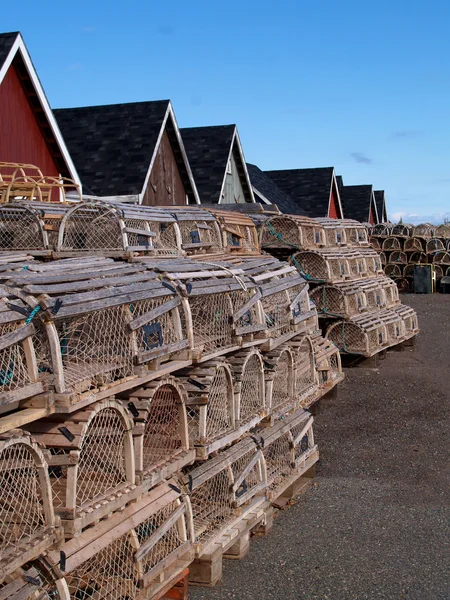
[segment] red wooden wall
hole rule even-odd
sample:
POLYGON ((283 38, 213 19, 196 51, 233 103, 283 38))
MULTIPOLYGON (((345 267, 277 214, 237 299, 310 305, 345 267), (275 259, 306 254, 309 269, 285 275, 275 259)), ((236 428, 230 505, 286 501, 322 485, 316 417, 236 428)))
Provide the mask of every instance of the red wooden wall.
POLYGON ((143 205, 155 206, 159 205, 163 206, 186 205, 186 192, 168 134, 164 131, 152 169, 147 187, 144 194, 143 201, 143 205))
POLYGON ((335 189, 334 182, 332 184, 332 188, 330 198, 328 217, 331 218, 337 219, 341 218, 341 216, 338 201, 337 193, 335 189))
POLYGON ((13 65, 11 65, 0 86, 0 161, 30 163, 39 167, 44 175, 58 176, 59 172, 45 141, 13 65))
POLYGON ((369 219, 369 223, 373 225, 376 224, 375 221, 373 210, 372 204, 371 203, 370 210, 369 219))

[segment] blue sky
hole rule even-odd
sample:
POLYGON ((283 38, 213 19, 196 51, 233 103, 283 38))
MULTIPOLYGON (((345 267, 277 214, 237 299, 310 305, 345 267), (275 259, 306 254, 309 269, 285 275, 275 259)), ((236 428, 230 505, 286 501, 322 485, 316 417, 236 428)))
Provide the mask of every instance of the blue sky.
POLYGON ((70 2, 26 1, 2 4, 1 31, 21 31, 53 108, 171 98, 180 127, 237 123, 247 160, 264 169, 334 166, 347 185, 371 183, 378 189, 385 189, 391 217, 415 221, 450 216, 450 3, 445 0, 397 0, 370 2, 351 0, 268 1, 262 0, 184 1, 70 2))

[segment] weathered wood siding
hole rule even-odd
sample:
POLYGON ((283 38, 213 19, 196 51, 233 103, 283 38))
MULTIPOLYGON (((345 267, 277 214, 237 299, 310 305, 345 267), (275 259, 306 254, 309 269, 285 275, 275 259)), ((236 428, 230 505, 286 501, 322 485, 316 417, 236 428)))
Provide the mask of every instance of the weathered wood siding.
POLYGON ((147 187, 145 191, 142 204, 150 206, 161 206, 186 205, 186 192, 170 141, 166 131, 164 131, 161 141, 152 169, 147 187))
POLYGON ((9 162, 18 162, 37 165, 45 175, 58 176, 59 172, 45 140, 15 69, 12 64, 0 85, 0 161, 9 162))
POLYGON ((235 158, 232 153, 231 159, 228 164, 222 196, 220 203, 225 204, 245 203, 246 201, 244 191, 235 158))
POLYGON ((338 201, 337 191, 335 188, 334 181, 332 184, 332 188, 330 198, 328 217, 337 219, 341 218, 338 201))

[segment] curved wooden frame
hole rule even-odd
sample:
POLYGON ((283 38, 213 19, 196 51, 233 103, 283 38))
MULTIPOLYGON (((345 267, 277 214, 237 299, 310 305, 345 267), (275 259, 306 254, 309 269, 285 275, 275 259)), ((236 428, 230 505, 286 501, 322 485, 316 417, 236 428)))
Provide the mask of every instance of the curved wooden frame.
POLYGON ((393 226, 392 224, 388 222, 389 223, 380 223, 373 226, 371 231, 371 235, 376 236, 383 237, 391 235, 392 230, 393 226))
POLYGON ((411 236, 414 228, 414 226, 410 224, 404 224, 400 223, 393 226, 391 231, 391 235, 396 236, 405 237, 407 238, 411 236))
POLYGON ((446 248, 444 244, 440 239, 436 238, 431 238, 426 241, 426 243, 425 252, 428 254, 432 254, 438 252, 442 252, 446 250, 446 248))
POLYGON ((62 539, 62 529, 58 520, 55 516, 52 499, 52 492, 48 472, 48 466, 42 451, 31 437, 15 430, 16 433, 0 435, 0 462, 5 461, 5 456, 16 450, 24 455, 15 457, 8 470, 8 463, 2 466, 0 471, 3 475, 0 490, 0 509, 1 525, 4 530, 2 538, 6 535, 9 526, 11 526, 10 536, 14 538, 7 541, 0 554, 0 581, 7 575, 12 573, 24 564, 37 558, 49 548, 62 539), (26 470, 28 466, 36 471, 34 484, 26 485, 26 470), (8 476, 8 471, 16 471, 20 469, 15 478, 8 476), (40 502, 38 510, 35 503, 39 501, 34 494, 40 494, 40 502), (26 533, 25 528, 34 526, 34 531, 26 533), (33 524, 29 521, 36 518, 40 521, 33 524), (33 511, 34 507, 39 512, 37 516, 33 511), (27 464, 30 460, 35 464, 27 464), (18 503, 17 507, 12 505, 18 503))
POLYGON ((247 430, 258 424, 267 414, 267 406, 265 396, 264 364, 261 352, 255 348, 251 348, 237 352, 227 357, 231 367, 234 380, 234 386, 236 413, 236 420, 240 427, 244 426, 247 430), (257 363, 254 374, 251 370, 254 366, 250 363, 257 363))
POLYGON ((390 255, 388 260, 388 264, 393 264, 395 263, 399 264, 403 264, 403 265, 408 263, 408 257, 405 252, 401 251, 392 251, 390 255))
POLYGON ((432 260, 433 264, 444 265, 450 265, 450 252, 444 251, 440 251, 433 253, 432 258, 432 260))
POLYGON ((411 237, 406 239, 405 238, 404 247, 404 252, 423 252, 424 249, 422 239, 420 238, 415 237, 411 237))
POLYGON ((402 273, 402 270, 399 264, 388 263, 385 267, 385 269, 384 270, 387 276, 392 278, 401 277, 402 273))
POLYGON ((143 386, 126 393, 127 399, 123 401, 133 416, 135 425, 133 431, 137 481, 146 487, 150 487, 171 476, 185 466, 192 463, 195 458, 195 450, 189 439, 188 431, 187 408, 189 401, 186 389, 179 378, 168 376, 147 383, 143 386))
POLYGON ((0 251, 24 251, 33 253, 35 255, 44 255, 49 254, 51 249, 49 243, 47 232, 45 229, 41 214, 38 210, 36 202, 10 202, 0 205, 0 251), (17 234, 19 234, 19 240, 17 240, 17 234))
POLYGON ((429 223, 425 223, 414 226, 412 233, 413 237, 419 237, 426 238, 435 237, 435 226, 429 223))
POLYGON ((446 223, 436 226, 435 231, 435 237, 449 239, 450 237, 450 224, 446 223))
POLYGON ((68 420, 43 419, 30 424, 26 427, 47 450, 46 457, 50 470, 55 510, 62 518, 65 530, 69 534, 74 534, 93 522, 119 508, 129 501, 139 496, 142 491, 136 486, 135 465, 135 458, 132 433, 133 423, 130 412, 117 399, 110 398, 73 413, 68 420), (105 428, 109 435, 123 438, 115 441, 116 446, 107 443, 99 444, 99 435, 92 437, 92 424, 100 419, 108 419, 111 412, 116 423, 113 430, 112 423, 105 428), (94 457, 94 442, 99 456, 94 457))
POLYGON ((210 208, 207 210, 216 217, 222 233, 223 248, 226 253, 246 255, 260 254, 260 249, 258 233, 255 224, 248 216, 242 213, 210 208))
POLYGON ((260 240, 262 249, 280 249, 287 250, 291 253, 300 249, 313 249, 322 248, 327 245, 325 231, 323 227, 318 221, 305 217, 293 215, 276 215, 265 220, 260 227, 260 240))
POLYGON ((291 408, 296 406, 294 390, 294 356, 291 348, 285 344, 276 349, 264 354, 265 391, 266 405, 272 416, 280 412, 284 413, 291 408))
POLYGON ((298 406, 308 408, 311 404, 317 400, 318 382, 318 375, 315 367, 314 352, 314 347, 310 335, 303 335, 289 342, 289 346, 292 348, 294 356, 295 398, 298 406))
POLYGON ((342 369, 341 359, 339 351, 335 344, 328 339, 321 336, 317 336, 312 339, 314 351, 315 367, 318 377, 320 396, 326 394, 345 378, 342 369))
POLYGON ((181 238, 181 248, 189 256, 222 254, 224 251, 222 232, 217 217, 210 212, 199 207, 185 206, 187 207, 177 208, 172 207, 168 208, 171 214, 176 218, 181 238))
POLYGON ((428 259, 427 255, 423 252, 413 252, 409 257, 409 264, 424 264, 428 263, 428 259))
POLYGON ((382 247, 382 251, 390 251, 397 250, 401 251, 402 250, 402 246, 401 239, 398 238, 393 236, 392 236, 385 238, 383 241, 382 247))
POLYGON ((43 560, 35 560, 23 568, 21 568, 6 578, 6 582, 1 589, 1 593, 3 600, 35 600, 38 598, 51 598, 57 596, 59 600, 70 600, 70 597, 65 578, 57 578, 52 569, 46 566, 43 560))

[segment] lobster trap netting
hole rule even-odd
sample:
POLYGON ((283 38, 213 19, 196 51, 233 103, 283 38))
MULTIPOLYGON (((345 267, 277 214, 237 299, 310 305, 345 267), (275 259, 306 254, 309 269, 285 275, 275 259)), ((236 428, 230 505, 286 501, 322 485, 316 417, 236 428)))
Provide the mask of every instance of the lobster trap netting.
POLYGON ((32 539, 37 537, 45 532, 48 526, 45 515, 43 495, 39 475, 39 468, 35 454, 27 444, 19 441, 10 445, 3 447, 0 441, 0 556, 4 557, 18 549, 26 542, 31 543, 32 539))
MULTIPOLYGON (((245 335, 245 328, 248 327, 250 331, 254 331, 254 326, 258 325, 261 321, 257 306, 255 303, 235 323, 237 327, 244 328, 242 332, 245 335)), ((233 311, 237 311, 247 303, 250 299, 248 291, 232 291, 229 296, 233 307, 233 311)), ((261 325, 261 329, 263 329, 264 325, 261 325)))
POLYGON ((230 489, 232 484, 230 472, 226 467, 217 473, 194 489, 190 494, 190 498, 193 516, 194 532, 196 541, 204 543, 210 539, 228 523, 233 517, 235 513, 232 504, 232 500, 230 489))
POLYGON ((268 489, 273 493, 284 481, 284 480, 292 474, 293 470, 291 451, 291 437, 288 431, 263 448, 263 453, 266 463, 268 489))
POLYGON ((419 238, 412 237, 407 239, 406 239, 404 243, 404 251, 407 252, 422 252, 424 248, 422 240, 419 238))
POLYGON ((420 224, 414 227, 412 233, 413 237, 422 237, 426 238, 431 237, 435 237, 435 228, 432 224, 428 223, 423 223, 425 224, 420 224))
MULTIPOLYGON (((187 338, 186 325, 180 318, 178 329, 175 322, 176 317, 171 310, 162 314, 135 330, 135 341, 138 353, 143 353, 159 347, 174 344, 187 338), (180 338, 180 328, 182 333, 180 338)), ((150 312, 159 307, 164 305, 168 301, 167 297, 162 296, 136 302, 129 305, 131 317, 135 319, 150 312)), ((169 358, 169 353, 166 357, 169 358)))
POLYGON ((97 498, 112 492, 118 487, 127 482, 127 476, 125 464, 125 440, 127 433, 124 422, 119 412, 111 407, 106 407, 97 412, 90 422, 84 437, 80 453, 78 467, 76 493, 76 508, 82 508, 84 504, 91 503, 97 498))
POLYGON ((232 318, 232 304, 227 293, 220 294, 210 294, 206 296, 194 296, 189 299, 193 329, 195 347, 203 346, 203 352, 213 352, 220 348, 225 348, 231 346, 233 341, 231 320, 232 318))
MULTIPOLYGON (((306 279, 311 279, 321 281, 325 281, 330 278, 327 260, 318 253, 310 252, 298 252, 292 256, 292 261, 302 275, 306 275, 306 279)), ((341 270, 338 264, 337 269, 333 269, 332 265, 330 265, 330 269, 339 279, 341 276, 341 270)))
POLYGON ((58 318, 55 323, 60 344, 65 387, 71 387, 80 392, 111 383, 133 373, 133 355, 130 338, 127 332, 127 317, 125 307, 120 306, 97 311, 80 316, 69 317, 63 320, 58 318))
POLYGON ((178 225, 180 230, 182 242, 182 247, 186 250, 188 254, 194 254, 199 251, 205 250, 209 253, 216 253, 222 251, 223 247, 221 237, 220 230, 214 221, 204 221, 200 220, 194 221, 184 220, 178 219, 178 225))
POLYGON ((319 314, 330 315, 337 315, 346 314, 347 310, 346 299, 343 294, 338 288, 331 286, 319 286, 310 291, 310 298, 314 303, 319 313, 319 314))
MULTIPOLYGON (((304 434, 301 438, 297 444, 293 445, 294 456, 294 460, 297 462, 304 454, 314 446, 314 441, 312 427, 310 427, 304 434)), ((304 423, 300 423, 292 426, 291 432, 294 440, 299 436, 302 431, 304 427, 304 423)))
POLYGON ((386 265, 387 263, 387 257, 385 253, 384 252, 380 252, 379 255, 380 260, 382 265, 386 265))
POLYGON ((394 264, 393 263, 407 264, 408 262, 408 258, 406 254, 402 251, 394 251, 390 254, 388 263, 394 264))
POLYGON ((444 272, 445 266, 443 267, 439 265, 435 265, 434 270, 435 268, 435 271, 436 279, 440 279, 444 276, 444 272))
POLYGON ((268 219, 261 227, 261 244, 262 248, 279 248, 291 250, 298 249, 303 246, 301 231, 299 224, 289 217, 281 216, 268 219))
POLYGON ((388 277, 400 277, 402 274, 402 270, 399 264, 396 264, 388 263, 384 269, 385 273, 388 277))
MULTIPOLYGON (((244 495, 246 500, 254 495, 260 488, 263 480, 262 468, 258 460, 253 466, 245 475, 245 476, 234 491, 235 500, 234 501, 235 504, 241 504, 240 500, 244 501, 244 495)), ((232 476, 235 483, 241 475, 248 466, 258 451, 254 445, 251 445, 250 450, 232 462, 231 467, 232 476)))
POLYGON ((285 290, 274 294, 268 295, 261 299, 261 304, 263 309, 266 328, 269 337, 274 338, 279 337, 287 333, 291 330, 291 312, 288 310, 289 298, 285 290))
MULTIPOLYGON (((21 388, 24 388, 32 383, 28 367, 24 350, 21 342, 17 342, 0 350, 0 392, 6 392, 21 388)), ((18 330, 23 324, 19 322, 0 323, 0 341, 3 335, 9 334, 18 330)))
POLYGON ((43 250, 47 249, 47 242, 43 227, 38 214, 33 210, 25 206, 7 204, 0 206, 0 250, 6 250, 10 251, 21 250, 43 250))
POLYGON ((131 532, 111 543, 69 574, 66 578, 71 598, 75 600, 132 600, 138 596, 138 575, 134 559, 135 548, 131 541, 131 532))
POLYGON ((446 249, 443 242, 440 239, 435 238, 428 240, 426 243, 426 247, 425 252, 429 254, 440 251, 445 251, 446 249))
POLYGON ((206 438, 212 438, 225 433, 233 427, 233 394, 232 381, 225 367, 219 366, 216 371, 213 378, 209 389, 207 410, 206 427, 206 438))
POLYGON ((443 238, 447 239, 450 238, 450 224, 446 223, 439 225, 435 228, 435 236, 438 238, 443 238))
POLYGON ((425 264, 428 262, 428 258, 426 254, 423 252, 414 252, 410 255, 409 259, 409 263, 414 264, 425 264))
POLYGON ((409 237, 412 234, 413 226, 408 224, 402 224, 400 223, 393 226, 391 233, 395 236, 409 237))
POLYGON ((413 277, 414 275, 414 264, 409 264, 405 266, 404 266, 402 275, 405 277, 413 277))
POLYGON ((295 388, 295 393, 297 401, 300 403, 314 392, 316 387, 316 373, 314 361, 314 354, 311 340, 306 336, 294 350, 295 388))
POLYGON ((402 244, 400 240, 398 238, 394 237, 389 237, 385 239, 384 240, 382 246, 382 250, 385 251, 402 250, 402 244))
POLYGON ((259 414, 264 408, 264 375, 263 366, 259 354, 254 354, 249 357, 244 366, 241 378, 241 389, 239 397, 239 413, 241 421, 245 421, 259 414))
POLYGON ((119 218, 115 210, 105 205, 103 206, 97 203, 83 203, 67 213, 62 222, 59 236, 58 251, 93 251, 97 250, 124 251, 123 240, 119 218))
POLYGON ((450 265, 450 253, 446 252, 437 252, 433 254, 432 259, 433 264, 435 264, 450 265))
POLYGON ((351 322, 340 321, 340 322, 331 325, 327 330, 326 337, 336 344, 340 351, 343 352, 356 353, 363 354, 367 352, 367 342, 365 333, 359 326, 351 322))
POLYGON ((347 238, 350 243, 354 246, 367 245, 368 243, 368 233, 366 227, 363 226, 359 227, 349 227, 346 231, 347 238))
POLYGON ((392 224, 388 223, 382 223, 375 225, 372 229, 372 235, 381 236, 388 236, 391 234, 392 228, 392 224))
MULTIPOLYGON (((173 553, 177 551, 187 540, 185 528, 184 516, 183 515, 175 522, 169 528, 141 559, 144 574, 158 566, 163 561, 173 553)), ((135 528, 136 535, 140 546, 146 543, 153 534, 163 527, 171 516, 180 505, 180 501, 173 501, 162 508, 145 521, 135 528)))
POLYGON ((377 251, 381 251, 382 243, 382 239, 380 239, 374 236, 370 236, 369 241, 371 246, 377 251))
POLYGON ((387 341, 390 345, 394 345, 403 339, 405 335, 405 327, 400 317, 397 321, 391 322, 386 323, 385 330, 386 328, 387 341))
POLYGON ((273 411, 281 407, 292 400, 293 386, 293 362, 292 355, 287 351, 283 351, 280 356, 276 364, 274 374, 272 392, 271 410, 273 411))
POLYGON ((397 287, 399 292, 404 293, 408 293, 411 291, 411 287, 410 283, 408 279, 404 277, 400 277, 395 279, 395 283, 397 287))
POLYGON ((143 465, 144 471, 147 471, 163 459, 168 459, 183 447, 181 431, 181 424, 180 413, 183 409, 183 403, 177 390, 171 384, 166 384, 159 387, 152 398, 149 409, 143 437, 143 465))

